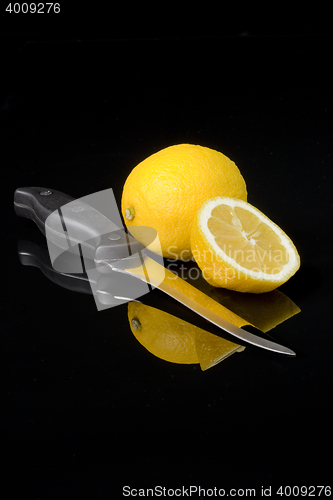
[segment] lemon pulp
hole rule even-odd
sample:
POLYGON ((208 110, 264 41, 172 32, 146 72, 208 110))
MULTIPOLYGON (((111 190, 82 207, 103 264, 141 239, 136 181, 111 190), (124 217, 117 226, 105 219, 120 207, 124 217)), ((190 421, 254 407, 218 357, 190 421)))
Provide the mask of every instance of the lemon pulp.
POLYGON ((207 224, 210 231, 214 237, 217 244, 226 255, 233 259, 241 266, 247 269, 259 272, 260 271, 270 274, 276 274, 282 270, 289 260, 289 255, 285 247, 281 242, 281 237, 275 233, 273 229, 266 223, 261 221, 256 215, 240 207, 231 208, 230 206, 221 204, 213 209, 207 224))
POLYGON ((286 281, 296 272, 300 264, 299 256, 293 243, 283 230, 257 209, 245 201, 224 197, 216 197, 206 201, 198 211, 192 226, 191 237, 191 247, 193 256, 203 272, 203 276, 213 285, 239 291, 259 293, 273 290, 286 281))

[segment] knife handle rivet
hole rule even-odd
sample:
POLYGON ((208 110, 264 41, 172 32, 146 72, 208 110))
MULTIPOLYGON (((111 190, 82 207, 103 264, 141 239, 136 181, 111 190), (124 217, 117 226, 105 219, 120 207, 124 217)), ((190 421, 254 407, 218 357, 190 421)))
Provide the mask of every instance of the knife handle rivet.
POLYGON ((52 194, 52 191, 48 190, 46 191, 44 191, 40 192, 40 195, 44 196, 48 196, 52 194))
POLYGON ((115 241, 121 239, 121 236, 119 234, 113 233, 109 235, 108 238, 109 239, 113 241, 115 241))
POLYGON ((72 211, 78 213, 83 211, 84 209, 83 207, 79 206, 75 206, 71 208, 72 211))
POLYGON ((132 326, 133 329, 136 330, 141 330, 142 328, 141 324, 138 318, 132 318, 131 322, 132 326))

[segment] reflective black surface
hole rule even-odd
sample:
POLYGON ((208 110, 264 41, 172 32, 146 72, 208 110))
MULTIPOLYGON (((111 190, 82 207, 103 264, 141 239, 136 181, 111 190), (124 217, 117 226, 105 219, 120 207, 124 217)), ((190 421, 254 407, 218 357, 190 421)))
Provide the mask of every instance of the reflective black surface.
MULTIPOLYGON (((10 486, 13 498, 107 498, 114 493, 121 498, 125 484, 133 488, 161 487, 254 488, 260 497, 261 487, 330 485, 331 475, 327 452, 332 444, 331 422, 332 348, 331 314, 332 248, 332 84, 331 61, 332 37, 255 37, 251 36, 201 39, 171 39, 50 42, 27 43, 8 60, 1 96, 2 235, 2 279, 1 328, 2 408, 1 415, 2 449, 5 459, 3 482, 10 486), (249 201, 282 227, 293 240, 301 256, 301 270, 281 289, 302 311, 269 332, 277 341, 297 351, 295 360, 248 348, 203 373, 198 365, 177 365, 155 358, 136 341, 129 327, 126 304, 98 313, 92 295, 61 286, 35 267, 21 264, 18 252, 23 241, 42 247, 46 241, 32 221, 17 218, 12 205, 15 188, 42 185, 79 197, 111 187, 119 203, 126 176, 137 163, 162 148, 187 141, 220 150, 235 161, 247 182, 249 201)), ((141 299, 172 314, 180 310, 157 290, 141 299)))

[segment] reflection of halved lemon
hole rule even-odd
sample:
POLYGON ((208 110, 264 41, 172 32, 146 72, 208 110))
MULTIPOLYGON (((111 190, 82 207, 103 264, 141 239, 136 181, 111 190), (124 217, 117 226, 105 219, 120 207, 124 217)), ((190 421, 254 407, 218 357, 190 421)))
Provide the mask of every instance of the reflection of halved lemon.
POLYGON ((132 302, 128 304, 128 316, 131 330, 139 342, 151 353, 160 358, 173 363, 190 364, 199 363, 203 371, 215 365, 233 353, 245 349, 241 346, 209 333, 168 313, 140 303, 132 302))
POLYGON ((292 241, 280 228, 257 209, 245 201, 224 197, 217 197, 208 200, 201 206, 192 224, 191 243, 192 253, 203 273, 204 278, 213 285, 243 292, 261 293, 273 290, 288 280, 298 270, 300 263, 300 258, 292 241))
POLYGON ((212 288, 210 295, 213 299, 220 303, 262 331, 267 332, 274 328, 278 325, 300 312, 300 309, 292 300, 279 290, 274 290, 270 292, 261 294, 245 294, 238 292, 220 288, 212 288))

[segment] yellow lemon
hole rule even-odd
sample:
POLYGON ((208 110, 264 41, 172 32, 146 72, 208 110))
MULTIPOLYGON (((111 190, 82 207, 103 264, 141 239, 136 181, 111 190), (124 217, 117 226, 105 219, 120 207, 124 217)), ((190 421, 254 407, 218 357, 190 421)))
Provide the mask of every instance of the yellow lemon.
POLYGON ((210 148, 189 144, 180 144, 168 147, 150 156, 136 166, 129 175, 123 188, 121 208, 125 223, 129 230, 134 226, 147 226, 153 228, 157 231, 162 250, 163 256, 168 258, 185 260, 191 257, 190 234, 191 224, 196 212, 206 199, 220 195, 247 200, 247 192, 245 182, 238 168, 233 161, 221 153, 210 148))
POLYGON ((195 364, 200 363, 201 369, 205 370, 215 365, 235 352, 244 350, 244 347, 219 337, 203 330, 168 313, 144 304, 131 301, 128 305, 128 317, 131 330, 134 335, 141 344, 150 352, 154 355, 164 360, 175 363, 184 364, 195 364))
POLYGON ((258 293, 271 291, 287 281, 298 269, 300 265, 300 259, 297 251, 291 239, 273 222, 260 211, 245 201, 226 197, 216 197, 205 201, 198 211, 192 224, 191 243, 193 256, 201 269, 206 280, 213 285, 242 292, 258 293))

